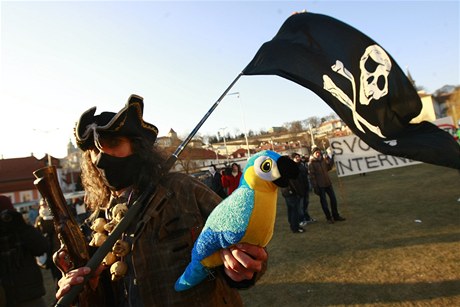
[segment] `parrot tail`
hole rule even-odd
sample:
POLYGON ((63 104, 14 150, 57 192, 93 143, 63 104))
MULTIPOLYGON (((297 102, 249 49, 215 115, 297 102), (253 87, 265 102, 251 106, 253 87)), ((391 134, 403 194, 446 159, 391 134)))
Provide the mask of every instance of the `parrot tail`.
POLYGON ((175 284, 175 290, 178 292, 187 290, 193 287, 198 284, 202 281, 207 277, 209 272, 207 268, 200 263, 202 262, 196 261, 191 261, 184 272, 178 279, 175 284))

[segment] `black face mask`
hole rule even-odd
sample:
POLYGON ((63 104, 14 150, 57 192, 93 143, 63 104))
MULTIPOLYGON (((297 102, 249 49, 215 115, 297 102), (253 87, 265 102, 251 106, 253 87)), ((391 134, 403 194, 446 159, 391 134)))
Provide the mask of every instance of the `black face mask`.
POLYGON ((141 163, 139 156, 136 153, 126 157, 115 157, 101 152, 98 156, 95 165, 99 170, 101 174, 105 184, 111 189, 116 191, 127 187, 133 184, 137 174, 139 174, 141 163))

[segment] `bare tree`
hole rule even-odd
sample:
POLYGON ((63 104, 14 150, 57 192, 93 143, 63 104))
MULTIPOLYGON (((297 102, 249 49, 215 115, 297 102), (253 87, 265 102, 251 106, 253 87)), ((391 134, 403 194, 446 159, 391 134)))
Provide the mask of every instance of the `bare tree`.
POLYGON ((333 113, 329 113, 331 114, 327 115, 324 117, 325 121, 328 121, 333 120, 338 118, 337 114, 333 113))
POLYGON ((270 133, 266 130, 264 129, 263 129, 261 129, 259 135, 266 135, 270 133))
POLYGON ((321 120, 320 118, 316 116, 312 116, 302 121, 302 125, 303 124, 305 128, 309 128, 311 124, 311 127, 317 127, 321 124, 321 120))
POLYGON ((214 143, 218 143, 218 140, 217 136, 213 135, 214 136, 208 135, 206 135, 207 141, 210 144, 214 143))
POLYGON ((292 122, 291 122, 289 127, 289 131, 293 133, 297 133, 303 131, 303 129, 301 121, 294 121, 292 122))
POLYGON ((193 148, 187 146, 183 151, 182 155, 180 157, 177 161, 176 163, 180 165, 185 173, 189 174, 191 170, 195 169, 197 167, 196 163, 192 160, 193 155, 192 154, 193 148))

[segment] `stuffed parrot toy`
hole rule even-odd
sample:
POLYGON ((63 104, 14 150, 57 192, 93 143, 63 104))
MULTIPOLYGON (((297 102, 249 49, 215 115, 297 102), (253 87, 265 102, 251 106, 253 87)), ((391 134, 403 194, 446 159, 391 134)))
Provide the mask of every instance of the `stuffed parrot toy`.
POLYGON ((203 281, 210 273, 210 269, 223 264, 219 254, 220 250, 242 242, 265 247, 272 238, 275 222, 278 187, 287 187, 289 179, 297 178, 299 170, 297 164, 286 156, 282 156, 275 152, 266 150, 258 153, 249 159, 245 168, 238 187, 232 194, 216 206, 209 216, 192 249, 191 261, 186 268, 184 272, 175 283, 175 291, 183 291, 191 288, 203 281))

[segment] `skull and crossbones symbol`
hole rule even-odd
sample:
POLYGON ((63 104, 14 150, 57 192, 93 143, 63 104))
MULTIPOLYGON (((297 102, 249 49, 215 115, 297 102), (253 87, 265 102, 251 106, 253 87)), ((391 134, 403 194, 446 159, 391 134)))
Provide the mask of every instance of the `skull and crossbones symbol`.
MULTIPOLYGON (((388 76, 392 66, 390 58, 380 46, 376 45, 372 45, 367 47, 360 60, 360 84, 359 103, 362 105, 369 105, 372 100, 377 100, 388 94, 388 76)), ((386 138, 381 132, 380 128, 371 124, 356 111, 356 83, 353 75, 346 69, 341 61, 337 60, 331 68, 334 72, 348 79, 351 83, 353 92, 353 100, 344 93, 332 80, 328 75, 323 75, 323 87, 328 91, 352 111, 353 120, 357 128, 364 133, 363 125, 369 129, 373 133, 382 138, 386 138)))

